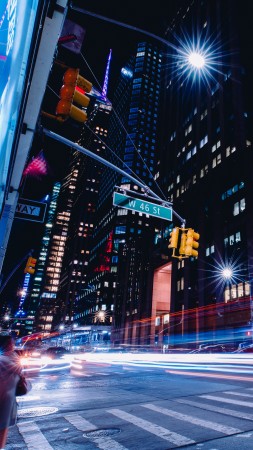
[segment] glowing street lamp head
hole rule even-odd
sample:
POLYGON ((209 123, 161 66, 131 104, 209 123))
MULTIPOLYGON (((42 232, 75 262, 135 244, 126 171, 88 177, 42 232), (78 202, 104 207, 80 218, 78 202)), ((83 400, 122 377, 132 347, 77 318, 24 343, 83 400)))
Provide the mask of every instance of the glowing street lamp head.
POLYGON ((189 84, 193 86, 196 81, 196 86, 204 86, 209 89, 213 86, 217 84, 219 75, 225 75, 224 68, 227 65, 226 60, 227 55, 223 50, 223 46, 220 40, 220 36, 214 37, 208 34, 208 29, 200 31, 198 29, 193 35, 189 36, 187 32, 182 31, 180 35, 173 34, 175 44, 171 44, 173 51, 171 55, 171 60, 168 64, 171 69, 171 78, 169 86, 178 83, 180 88, 189 84))
POLYGON ((233 273, 232 269, 228 267, 224 267, 224 269, 222 271, 222 275, 224 279, 230 280, 232 278, 233 274, 233 273))
POLYGON ((103 311, 99 311, 97 315, 99 319, 103 320, 105 316, 105 312, 103 311))
POLYGON ((204 269, 204 277, 205 279, 209 278, 209 287, 213 284, 215 291, 215 295, 226 300, 231 298, 231 290, 234 285, 239 285, 239 283, 245 283, 248 278, 247 269, 242 262, 242 257, 241 253, 236 256, 227 257, 223 258, 221 254, 218 251, 218 257, 213 258, 213 262, 208 263, 209 268, 204 269))
POLYGON ((201 69, 203 68, 205 64, 205 60, 204 56, 200 53, 196 52, 191 52, 188 57, 188 61, 190 65, 197 69, 201 69))

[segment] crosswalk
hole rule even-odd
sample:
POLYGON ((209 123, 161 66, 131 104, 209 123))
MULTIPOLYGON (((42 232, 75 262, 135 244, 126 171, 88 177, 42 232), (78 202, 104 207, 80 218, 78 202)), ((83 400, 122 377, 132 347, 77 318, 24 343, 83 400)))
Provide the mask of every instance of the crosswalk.
POLYGON ((81 448, 94 444, 94 449, 109 450, 136 450, 138 439, 142 440, 142 450, 156 449, 163 450, 178 448, 198 448, 201 442, 227 436, 235 436, 251 431, 253 427, 253 416, 251 412, 253 404, 253 388, 245 388, 238 390, 227 390, 214 394, 204 394, 170 400, 162 400, 151 403, 147 402, 135 405, 127 405, 115 408, 106 408, 103 415, 97 411, 90 416, 90 411, 79 413, 58 414, 50 417, 24 420, 20 418, 16 426, 25 447, 16 446, 11 442, 7 444, 6 450, 12 450, 19 448, 30 450, 44 450, 65 449, 68 442, 73 444, 78 442, 81 448), (233 417, 233 427, 231 423, 231 417, 233 417))

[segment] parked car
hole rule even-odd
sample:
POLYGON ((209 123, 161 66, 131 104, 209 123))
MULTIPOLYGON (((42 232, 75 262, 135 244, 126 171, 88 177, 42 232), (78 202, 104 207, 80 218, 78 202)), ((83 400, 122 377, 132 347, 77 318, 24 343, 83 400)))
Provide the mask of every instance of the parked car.
POLYGON ((50 347, 45 350, 43 354, 45 356, 47 356, 53 359, 60 358, 69 353, 69 351, 64 347, 60 347, 61 346, 57 347, 50 347))

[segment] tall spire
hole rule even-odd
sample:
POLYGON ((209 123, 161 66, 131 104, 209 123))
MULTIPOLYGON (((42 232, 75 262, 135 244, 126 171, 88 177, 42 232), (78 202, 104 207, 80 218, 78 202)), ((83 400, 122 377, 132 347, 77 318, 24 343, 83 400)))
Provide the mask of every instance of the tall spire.
POLYGON ((108 57, 106 69, 104 81, 102 92, 102 97, 105 98, 107 97, 108 82, 109 78, 109 72, 111 59, 112 49, 110 49, 109 55, 108 57))

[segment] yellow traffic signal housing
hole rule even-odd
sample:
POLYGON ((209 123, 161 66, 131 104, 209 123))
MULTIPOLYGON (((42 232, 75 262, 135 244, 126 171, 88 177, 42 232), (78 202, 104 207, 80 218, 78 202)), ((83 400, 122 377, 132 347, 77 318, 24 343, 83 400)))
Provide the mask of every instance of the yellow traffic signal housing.
POLYGON ((65 73, 63 79, 63 85, 60 91, 60 100, 57 105, 56 112, 57 120, 62 122, 66 121, 69 117, 83 124, 87 119, 87 113, 82 109, 77 107, 72 103, 75 103, 83 107, 87 107, 91 99, 84 94, 90 92, 92 88, 92 83, 87 80, 79 75, 79 69, 69 68, 65 73))
POLYGON ((26 266, 24 270, 24 273, 34 274, 35 272, 35 268, 37 260, 38 259, 32 258, 34 257, 29 257, 27 261, 26 266))
POLYGON ((179 228, 177 227, 175 227, 170 234, 171 238, 170 236, 168 248, 171 248, 176 249, 178 245, 179 232, 179 228))
POLYGON ((179 253, 181 255, 185 255, 185 249, 187 237, 187 234, 185 230, 182 230, 180 242, 179 253))
POLYGON ((199 246, 199 243, 196 241, 198 241, 200 237, 199 233, 195 232, 194 229, 190 228, 189 228, 187 232, 186 240, 185 245, 185 249, 184 254, 187 256, 191 256, 198 257, 198 251, 196 250, 199 246))

